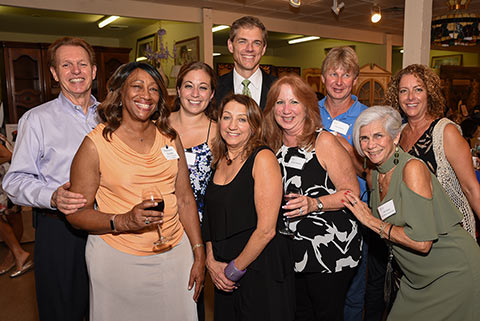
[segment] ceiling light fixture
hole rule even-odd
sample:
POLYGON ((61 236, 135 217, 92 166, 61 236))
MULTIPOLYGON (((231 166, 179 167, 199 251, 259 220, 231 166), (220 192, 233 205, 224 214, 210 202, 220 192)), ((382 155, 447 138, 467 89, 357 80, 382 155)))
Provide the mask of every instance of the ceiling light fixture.
POLYGON ((337 0, 333 0, 333 3, 331 9, 334 13, 338 16, 341 10, 344 6, 344 2, 341 2, 339 5, 337 0))
POLYGON ((320 37, 316 36, 306 36, 308 37, 304 37, 293 39, 288 41, 288 44, 292 45, 293 44, 304 42, 320 39, 320 37))
POLYGON ((216 56, 220 56, 221 54, 222 53, 215 52, 211 55, 215 57, 216 56))
POLYGON ((105 16, 97 22, 98 28, 102 28, 106 26, 119 18, 119 16, 105 16))
POLYGON ((219 26, 212 27, 212 33, 222 30, 229 28, 231 27, 227 25, 217 25, 219 26))
POLYGON ((382 18, 381 10, 379 6, 377 5, 373 5, 371 11, 371 22, 374 23, 378 23, 382 18))
POLYGON ((289 0, 290 7, 291 6, 295 8, 299 8, 301 5, 301 0, 289 0))

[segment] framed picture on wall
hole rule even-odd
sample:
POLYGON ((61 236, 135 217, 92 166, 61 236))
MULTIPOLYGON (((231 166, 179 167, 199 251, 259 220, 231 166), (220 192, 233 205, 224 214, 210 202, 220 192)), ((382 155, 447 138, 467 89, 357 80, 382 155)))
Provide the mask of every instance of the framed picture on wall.
POLYGON ((454 55, 438 56, 432 57, 431 64, 431 68, 436 69, 440 69, 441 64, 442 65, 449 65, 462 66, 463 62, 463 55, 462 54, 458 54, 454 55))
POLYGON ((195 61, 199 61, 199 36, 175 42, 176 50, 175 65, 181 65, 195 61))
POLYGON ((136 46, 136 48, 135 59, 138 60, 138 58, 145 57, 146 59, 145 52, 148 48, 151 50, 156 50, 155 39, 155 34, 153 34, 137 39, 136 46))

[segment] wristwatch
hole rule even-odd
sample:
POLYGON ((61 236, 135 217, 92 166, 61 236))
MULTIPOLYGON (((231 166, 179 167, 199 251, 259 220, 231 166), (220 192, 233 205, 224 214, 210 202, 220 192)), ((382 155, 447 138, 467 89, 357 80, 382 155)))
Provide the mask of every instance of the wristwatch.
POLYGON ((318 198, 315 198, 317 203, 317 207, 319 211, 322 211, 324 206, 320 199, 320 197, 316 197, 318 198))

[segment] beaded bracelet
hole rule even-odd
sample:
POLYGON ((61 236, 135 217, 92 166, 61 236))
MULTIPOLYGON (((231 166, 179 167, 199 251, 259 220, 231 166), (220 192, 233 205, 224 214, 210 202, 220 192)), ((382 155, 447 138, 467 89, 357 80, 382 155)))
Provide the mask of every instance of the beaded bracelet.
POLYGON ((230 280, 236 282, 242 278, 245 273, 246 273, 247 269, 241 270, 238 269, 235 265, 234 260, 233 260, 225 267, 224 272, 226 277, 230 280))
POLYGON ((384 236, 384 230, 386 226, 387 223, 384 221, 383 220, 380 226, 379 235, 383 240, 384 236))
POLYGON ((198 244, 194 244, 192 247, 192 251, 193 251, 197 248, 202 247, 205 245, 202 243, 196 243, 198 244))

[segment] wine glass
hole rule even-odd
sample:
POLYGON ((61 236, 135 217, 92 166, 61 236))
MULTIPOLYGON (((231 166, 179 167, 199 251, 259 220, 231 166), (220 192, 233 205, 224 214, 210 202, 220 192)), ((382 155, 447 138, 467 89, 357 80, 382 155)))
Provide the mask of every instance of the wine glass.
MULTIPOLYGON (((165 207, 164 198, 162 194, 158 189, 154 187, 149 188, 142 191, 142 200, 147 201, 145 200, 156 202, 158 205, 150 207, 143 209, 145 210, 151 210, 161 212, 163 212, 165 207)), ((156 247, 164 244, 168 242, 170 239, 162 234, 161 223, 157 224, 157 228, 159 239, 153 243, 156 247)))
MULTIPOLYGON (((292 184, 289 184, 285 192, 284 197, 283 205, 286 205, 288 201, 297 197, 297 196, 291 194, 297 194, 302 195, 302 193, 301 189, 292 184)), ((295 234, 294 233, 289 227, 290 222, 290 218, 288 217, 284 217, 285 226, 281 229, 279 231, 280 234, 287 236, 292 236, 295 234)))

